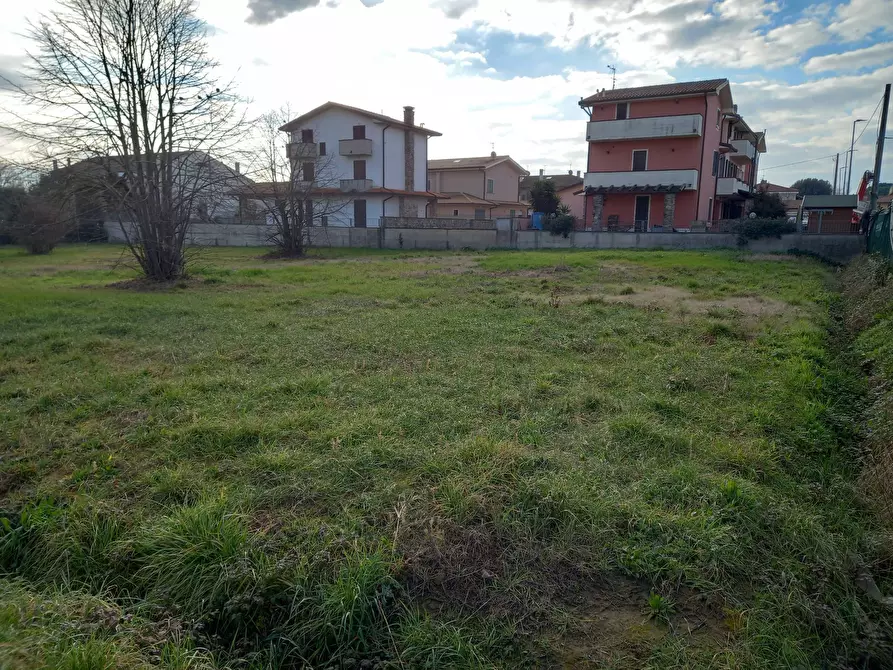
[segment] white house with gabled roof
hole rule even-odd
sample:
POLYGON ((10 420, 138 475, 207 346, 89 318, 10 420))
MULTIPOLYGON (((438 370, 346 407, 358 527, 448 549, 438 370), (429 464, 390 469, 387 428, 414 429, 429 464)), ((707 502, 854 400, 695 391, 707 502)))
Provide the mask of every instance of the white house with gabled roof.
POLYGON ((360 227, 377 227, 382 217, 427 217, 436 198, 427 188, 428 139, 442 134, 415 123, 415 108, 406 105, 402 120, 335 102, 328 102, 284 124, 280 129, 288 134, 288 155, 302 169, 304 181, 314 181, 314 171, 324 156, 327 172, 336 175, 310 194, 331 201, 341 201, 344 206, 329 208, 338 213, 328 217, 324 224, 360 227))

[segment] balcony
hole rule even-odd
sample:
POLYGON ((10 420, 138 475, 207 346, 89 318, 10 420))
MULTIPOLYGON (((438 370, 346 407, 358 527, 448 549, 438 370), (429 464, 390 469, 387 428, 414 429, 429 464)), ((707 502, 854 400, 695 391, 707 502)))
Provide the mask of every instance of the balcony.
POLYGON ((319 145, 316 143, 304 143, 297 142, 287 144, 287 150, 289 158, 298 160, 303 159, 314 159, 318 157, 319 153, 319 145))
POLYGON ((369 190, 374 187, 371 179, 342 179, 340 182, 340 190, 343 192, 364 192, 369 190))
POLYGON ((341 156, 367 156, 373 154, 373 141, 370 139, 343 139, 339 141, 339 152, 341 156))
POLYGON ((728 159, 736 164, 741 165, 754 160, 756 153, 756 148, 750 141, 743 139, 733 140, 731 143, 735 150, 727 155, 728 159))
POLYGON ((748 184, 734 177, 722 177, 717 179, 716 194, 718 196, 724 196, 750 193, 750 188, 748 184))
POLYGON ((601 121, 595 121, 587 123, 587 141, 596 142, 642 139, 701 137, 703 120, 700 114, 683 115, 601 121))
POLYGON ((638 190, 645 193, 650 189, 656 190, 657 186, 673 186, 680 187, 684 190, 692 190, 697 187, 698 179, 698 170, 692 169, 690 170, 656 170, 617 172, 587 172, 584 177, 584 187, 589 188, 619 190, 638 190))

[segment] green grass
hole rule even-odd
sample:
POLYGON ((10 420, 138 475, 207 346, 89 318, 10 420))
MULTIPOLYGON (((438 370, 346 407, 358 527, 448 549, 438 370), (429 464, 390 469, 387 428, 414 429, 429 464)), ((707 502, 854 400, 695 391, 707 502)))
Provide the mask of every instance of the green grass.
POLYGON ((300 262, 261 260, 261 250, 220 248, 195 251, 190 279, 158 291, 119 286, 136 274, 117 246, 70 246, 38 258, 0 248, 0 512, 0 667, 142 668, 344 667, 427 668, 552 667, 880 667, 891 662, 893 616, 853 585, 854 563, 869 565, 883 593, 892 591, 890 542, 858 495, 857 372, 843 364, 827 333, 836 292, 832 270, 809 259, 758 257, 732 251, 403 253, 328 249, 300 262), (114 612, 126 625, 96 625, 94 609, 114 612))

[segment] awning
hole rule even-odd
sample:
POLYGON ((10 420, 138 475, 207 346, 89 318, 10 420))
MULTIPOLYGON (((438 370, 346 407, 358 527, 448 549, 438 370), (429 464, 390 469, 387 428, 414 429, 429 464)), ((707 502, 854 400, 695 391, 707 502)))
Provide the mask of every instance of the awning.
POLYGON ((604 194, 643 193, 677 193, 687 189, 687 185, 679 184, 659 184, 655 185, 644 185, 610 186, 587 187, 581 192, 587 195, 604 194))

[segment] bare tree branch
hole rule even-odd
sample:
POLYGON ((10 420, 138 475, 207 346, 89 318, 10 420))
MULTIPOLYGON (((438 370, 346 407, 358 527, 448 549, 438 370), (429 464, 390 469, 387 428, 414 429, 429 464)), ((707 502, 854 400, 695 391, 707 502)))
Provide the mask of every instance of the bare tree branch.
POLYGON ((102 203, 110 217, 119 219, 133 255, 147 277, 167 281, 185 273, 185 246, 189 222, 207 216, 211 194, 245 181, 224 164, 234 157, 248 127, 232 83, 218 80, 216 63, 208 54, 203 23, 196 17, 194 0, 61 0, 60 7, 31 26, 30 35, 34 48, 25 67, 22 85, 7 81, 26 110, 7 111, 7 129, 30 143, 30 149, 45 163, 65 160, 68 184, 102 203))

